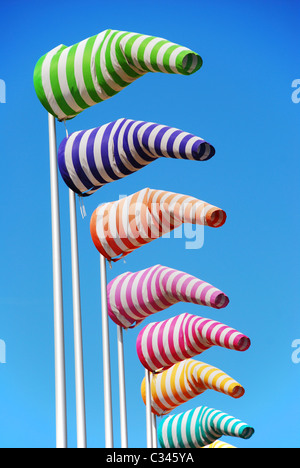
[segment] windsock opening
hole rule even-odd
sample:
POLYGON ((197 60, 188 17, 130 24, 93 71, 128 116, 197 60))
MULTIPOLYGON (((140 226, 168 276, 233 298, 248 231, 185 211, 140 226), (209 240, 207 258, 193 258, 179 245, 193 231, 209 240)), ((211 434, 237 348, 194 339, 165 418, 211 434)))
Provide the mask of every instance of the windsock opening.
POLYGON ((219 208, 213 207, 207 212, 206 217, 206 222, 208 226, 213 227, 220 227, 225 223, 226 219, 226 214, 223 210, 219 208))
POLYGON ((251 438, 255 431, 254 432, 254 428, 253 428, 249 426, 245 428, 241 431, 240 437, 244 439, 248 439, 251 438))
POLYGON ((214 299, 214 307, 219 309, 224 308, 229 304, 229 299, 227 295, 226 295, 222 292, 221 292, 217 294, 214 299))
POLYGON ((230 396, 237 399, 242 397, 244 395, 245 391, 245 389, 241 386, 236 384, 230 393, 230 396))
POLYGON ((193 147, 192 153, 193 159, 199 161, 206 161, 212 158, 215 154, 215 148, 210 144, 206 142, 202 142, 194 149, 193 147))
POLYGON ((184 74, 185 75, 189 75, 194 73, 198 70, 200 69, 203 64, 203 60, 202 59, 198 54, 191 52, 184 52, 177 57, 176 63, 176 67, 180 73, 184 74))
POLYGON ((250 347, 251 343, 250 339, 248 337, 244 336, 240 338, 237 343, 237 349, 240 351, 245 351, 250 347))

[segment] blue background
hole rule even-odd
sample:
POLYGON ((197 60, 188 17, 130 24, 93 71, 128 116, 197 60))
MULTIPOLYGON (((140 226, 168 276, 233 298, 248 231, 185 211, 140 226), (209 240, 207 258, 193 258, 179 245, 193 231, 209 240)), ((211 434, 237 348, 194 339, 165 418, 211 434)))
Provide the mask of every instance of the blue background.
MULTIPOLYGON (((59 44, 71 45, 109 28, 160 36, 195 50, 203 57, 203 69, 190 77, 149 73, 111 99, 86 111, 67 124, 68 132, 95 127, 121 117, 152 121, 176 127, 204 138, 216 147, 216 157, 205 163, 160 159, 138 173, 107 186, 85 201, 87 216, 84 221, 78 213, 88 447, 104 447, 104 431, 99 257, 90 237, 89 218, 98 204, 148 187, 189 194, 221 207, 227 212, 227 223, 220 229, 206 229, 203 249, 185 250, 186 239, 160 239, 138 250, 108 270, 108 281, 124 271, 136 271, 158 263, 185 271, 213 284, 228 294, 231 304, 220 311, 189 304, 179 304, 154 318, 160 320, 185 312, 213 318, 237 329, 251 338, 252 346, 244 354, 214 347, 199 358, 222 369, 241 383, 247 391, 239 401, 211 390, 179 408, 179 412, 202 405, 214 407, 245 421, 255 428, 255 435, 249 440, 222 438, 237 447, 300 447, 299 365, 292 362, 292 342, 300 337, 299 312, 299 105, 292 102, 292 80, 299 78, 299 1, 224 1, 190 0, 87 2, 72 0, 44 2, 10 0, 1 4, 0 57, 0 78, 7 82, 6 104, 0 104, 1 206, 0 337, 6 344, 6 364, 0 364, 0 447, 55 447, 55 412, 51 232, 47 114, 35 95, 32 77, 35 64, 40 56, 59 44)), ((60 177, 61 226, 62 230, 68 433, 69 447, 76 447, 76 428, 68 196, 68 191, 60 177)), ((129 447, 146 447, 145 408, 140 395, 140 384, 145 373, 136 355, 135 343, 140 327, 124 333, 129 439, 129 447)), ((111 321, 110 328, 113 390, 115 447, 120 447, 116 327, 111 321)), ((65 136, 64 124, 57 124, 58 144, 65 136)))

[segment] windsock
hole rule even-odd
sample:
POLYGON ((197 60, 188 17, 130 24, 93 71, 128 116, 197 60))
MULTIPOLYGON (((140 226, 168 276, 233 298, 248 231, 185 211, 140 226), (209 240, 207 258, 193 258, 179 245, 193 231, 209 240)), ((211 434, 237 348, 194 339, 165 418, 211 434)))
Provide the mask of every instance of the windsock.
POLYGON ((158 427, 158 436, 160 444, 162 448, 202 448, 211 444, 224 435, 237 437, 245 439, 249 439, 254 433, 254 429, 247 424, 227 414, 215 409, 204 406, 199 407, 180 414, 168 416, 161 421, 158 427))
MULTIPOLYGON (((219 369, 205 363, 191 359, 187 359, 158 374, 153 374, 151 381, 151 412, 160 416, 168 413, 181 404, 203 393, 208 389, 212 389, 219 392, 226 394, 234 398, 241 398, 245 392, 243 387, 229 376, 219 369)), ((146 405, 146 398, 145 377, 141 386, 141 391, 143 400, 146 405)))
POLYGON ((108 313, 111 319, 118 325, 124 328, 131 328, 140 324, 145 318, 155 313, 166 309, 179 302, 188 302, 220 309, 226 307, 229 302, 228 297, 221 291, 210 284, 184 272, 160 265, 156 265, 134 273, 127 272, 116 277, 107 285, 108 313))
POLYGON ((236 447, 223 441, 218 440, 210 444, 203 447, 201 448, 236 448, 236 447))
POLYGON ((45 109, 60 120, 66 120, 74 117, 85 109, 110 98, 134 81, 148 72, 159 72, 173 74, 191 75, 202 67, 202 60, 200 56, 189 49, 160 38, 136 33, 108 29, 100 33, 69 47, 60 45, 44 55, 37 63, 34 72, 34 84, 37 95, 45 109))
POLYGON ((206 350, 215 345, 234 350, 240 351, 244 351, 250 347, 250 339, 236 330, 218 322, 186 313, 180 315, 160 322, 151 323, 142 329, 137 338, 136 346, 138 357, 145 368, 152 372, 156 372, 164 370, 170 367, 174 364, 202 353, 206 350))
POLYGON ((166 191, 145 188, 141 191, 119 200, 102 204, 95 210, 91 218, 90 228, 93 241, 97 249, 106 259, 116 261, 140 247, 186 223, 206 225, 213 227, 220 227, 225 223, 226 215, 223 210, 193 197, 166 191))
POLYGON ((121 179, 137 171, 160 157, 201 161, 209 160, 215 153, 215 148, 201 138, 174 128, 150 122, 132 120, 122 118, 96 128, 85 131, 80 131, 73 133, 61 142, 58 152, 58 163, 61 175, 70 189, 82 196, 90 195, 107 183, 121 179))

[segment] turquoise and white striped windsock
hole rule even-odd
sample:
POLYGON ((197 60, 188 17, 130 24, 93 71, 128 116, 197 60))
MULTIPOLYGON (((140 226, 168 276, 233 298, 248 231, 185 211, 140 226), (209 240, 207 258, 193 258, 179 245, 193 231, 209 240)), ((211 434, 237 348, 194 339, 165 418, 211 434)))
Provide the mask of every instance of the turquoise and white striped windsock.
POLYGON ((205 161, 211 158, 215 153, 214 147, 201 138, 172 127, 149 122, 122 118, 91 130, 74 132, 61 142, 58 152, 58 163, 61 175, 70 189, 82 196, 90 195, 106 184, 120 179, 135 172, 161 157, 199 161, 205 161))
POLYGON ((204 406, 175 415, 168 416, 162 419, 158 427, 158 436, 160 444, 162 448, 201 448, 207 446, 217 440, 224 435, 237 437, 245 439, 249 439, 254 434, 254 429, 247 424, 234 417, 215 409, 204 406))
POLYGON ((73 118, 85 109, 110 98, 134 81, 148 72, 156 72, 189 75, 197 71, 202 65, 202 60, 200 56, 189 49, 173 43, 165 39, 136 33, 108 29, 98 34, 69 47, 60 45, 41 57, 36 65, 34 73, 34 84, 37 95, 46 110, 62 121, 73 118))

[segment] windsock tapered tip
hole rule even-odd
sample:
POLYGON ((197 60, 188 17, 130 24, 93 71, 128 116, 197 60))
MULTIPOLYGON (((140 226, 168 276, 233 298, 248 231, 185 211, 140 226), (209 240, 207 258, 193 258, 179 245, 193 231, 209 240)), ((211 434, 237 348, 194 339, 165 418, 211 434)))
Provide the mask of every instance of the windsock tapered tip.
POLYGON ((245 394, 245 390, 240 384, 236 384, 230 388, 229 392, 228 392, 230 396, 236 399, 240 398, 245 394))
POLYGON ((213 299, 213 306, 218 309, 224 308, 228 305, 230 301, 227 295, 222 292, 216 292, 211 299, 213 299))
POLYGON ((183 51, 177 56, 176 61, 176 68, 179 73, 185 75, 190 75, 194 73, 199 70, 202 66, 203 64, 203 60, 201 56, 194 52, 188 50, 184 50, 186 51, 183 51))
POLYGON ((197 144, 193 147, 192 152, 193 159, 197 161, 206 161, 210 159, 214 156, 216 152, 214 147, 210 144, 206 142, 199 142, 199 144, 197 144))
POLYGON ((236 349, 239 351, 244 351, 248 350, 248 349, 251 345, 251 339, 244 335, 240 336, 242 337, 238 337, 238 339, 235 345, 236 349))
POLYGON ((213 227, 221 227, 225 222, 227 217, 225 212, 221 209, 216 207, 213 207, 207 212, 206 217, 206 222, 208 226, 213 227))
POLYGON ((240 437, 244 439, 250 439, 254 433, 255 432, 254 428, 253 428, 249 426, 245 426, 247 427, 243 428, 240 434, 240 437))

